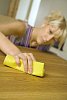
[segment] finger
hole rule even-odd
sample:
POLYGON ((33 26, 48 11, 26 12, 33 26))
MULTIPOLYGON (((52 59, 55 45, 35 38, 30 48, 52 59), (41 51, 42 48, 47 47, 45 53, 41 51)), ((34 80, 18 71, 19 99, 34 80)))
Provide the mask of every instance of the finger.
POLYGON ((28 70, 27 62, 27 58, 25 54, 25 53, 21 53, 20 55, 19 53, 19 56, 22 60, 24 66, 24 70, 27 74, 28 70))
POLYGON ((30 55, 28 54, 26 54, 28 61, 28 70, 31 75, 33 71, 33 61, 30 55))
POLYGON ((20 60, 18 56, 14 56, 14 58, 18 66, 20 66, 20 60))
POLYGON ((32 53, 29 53, 29 55, 32 59, 33 61, 37 61, 36 60, 32 53))

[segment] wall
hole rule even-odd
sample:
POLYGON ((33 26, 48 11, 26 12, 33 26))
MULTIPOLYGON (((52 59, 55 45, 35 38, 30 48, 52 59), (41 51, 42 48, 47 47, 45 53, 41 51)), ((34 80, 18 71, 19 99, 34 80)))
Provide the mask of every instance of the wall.
POLYGON ((0 0, 0 15, 7 15, 8 14, 8 10, 9 6, 11 0, 0 0))
POLYGON ((58 10, 62 12, 61 13, 66 17, 67 20, 67 0, 41 0, 41 2, 37 16, 35 25, 40 25, 43 21, 46 15, 47 17, 48 14, 49 13, 54 10, 58 10))
POLYGON ((41 1, 42 0, 20 0, 19 7, 16 15, 16 19, 27 20, 28 20, 28 23, 33 26, 34 26, 36 19, 38 11, 41 1))
POLYGON ((37 15, 41 2, 41 0, 33 0, 33 2, 30 13, 28 20, 28 23, 32 26, 36 25, 35 24, 35 20, 36 22, 37 15))
POLYGON ((18 9, 16 16, 16 19, 27 20, 26 18, 28 9, 30 4, 31 0, 20 0, 19 6, 18 9))
MULTIPOLYGON (((46 16, 52 11, 57 10, 61 11, 61 12, 65 17, 67 21, 67 0, 41 0, 41 2, 38 12, 37 17, 35 22, 35 26, 39 26, 43 23, 45 16, 46 16)), ((60 49, 57 53, 58 55, 59 53, 59 56, 65 59, 67 59, 67 41, 66 39, 64 46, 63 50, 65 50, 61 53, 60 49), (65 55, 64 56, 64 54, 65 54, 65 55), (63 55, 63 56, 62 57, 62 55, 63 55)), ((56 53, 52 47, 51 51, 52 49, 52 53, 53 51, 56 55, 56 53)), ((57 51, 57 50, 56 49, 56 51, 57 51)))

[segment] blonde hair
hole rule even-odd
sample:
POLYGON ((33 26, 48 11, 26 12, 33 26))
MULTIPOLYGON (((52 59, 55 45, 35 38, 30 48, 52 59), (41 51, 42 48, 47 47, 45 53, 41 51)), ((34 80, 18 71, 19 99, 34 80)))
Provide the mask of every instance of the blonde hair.
POLYGON ((62 49, 61 48, 67 37, 67 26, 66 28, 67 24, 66 26, 66 21, 64 17, 65 16, 62 16, 60 12, 56 11, 52 12, 51 14, 46 17, 46 22, 47 22, 51 25, 56 26, 61 29, 61 33, 58 34, 59 35, 60 34, 60 37, 58 39, 59 42, 58 49, 62 49))

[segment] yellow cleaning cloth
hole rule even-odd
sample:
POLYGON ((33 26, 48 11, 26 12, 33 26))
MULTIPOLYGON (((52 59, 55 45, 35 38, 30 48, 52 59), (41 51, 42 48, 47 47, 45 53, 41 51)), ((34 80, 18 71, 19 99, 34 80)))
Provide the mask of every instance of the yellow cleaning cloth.
MULTIPOLYGON (((5 58, 5 59, 3 63, 5 65, 13 68, 24 72, 24 68, 22 60, 20 58, 20 64, 21 62, 20 67, 16 64, 14 57, 10 55, 7 55, 5 58)), ((40 76, 43 77, 45 72, 44 65, 44 63, 33 61, 33 71, 32 75, 40 76)))

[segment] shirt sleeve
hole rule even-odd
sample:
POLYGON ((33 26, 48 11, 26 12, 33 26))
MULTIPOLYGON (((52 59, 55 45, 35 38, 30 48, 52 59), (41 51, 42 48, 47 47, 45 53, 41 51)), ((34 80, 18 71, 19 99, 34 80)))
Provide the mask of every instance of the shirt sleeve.
POLYGON ((20 38, 17 36, 11 35, 6 37, 10 40, 10 41, 16 45, 21 46, 30 47, 30 39, 33 28, 32 26, 28 25, 27 26, 25 36, 20 38))

